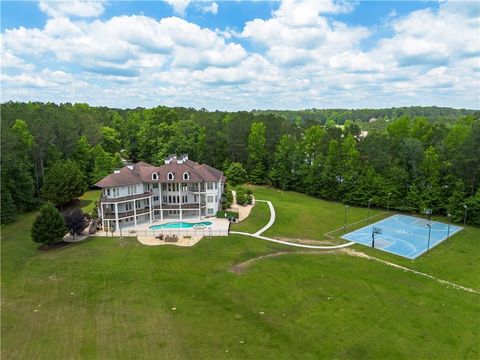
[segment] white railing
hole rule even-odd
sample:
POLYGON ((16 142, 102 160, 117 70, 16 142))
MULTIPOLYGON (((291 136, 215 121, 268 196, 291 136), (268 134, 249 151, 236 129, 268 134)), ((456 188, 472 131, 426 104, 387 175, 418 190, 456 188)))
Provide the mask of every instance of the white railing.
POLYGON ((176 235, 180 237, 183 236, 228 236, 228 229, 219 229, 203 228, 205 229, 197 228, 177 228, 179 229, 171 228, 167 228, 163 229, 154 230, 150 229, 141 229, 137 230, 131 229, 125 229, 118 231, 111 232, 109 231, 99 231, 96 235, 102 236, 125 237, 148 237, 169 236, 176 235))

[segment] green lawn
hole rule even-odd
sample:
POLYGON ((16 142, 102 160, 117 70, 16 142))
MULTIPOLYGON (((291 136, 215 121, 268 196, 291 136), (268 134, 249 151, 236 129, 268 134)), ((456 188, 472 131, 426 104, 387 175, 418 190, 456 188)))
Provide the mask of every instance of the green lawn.
POLYGON ((270 218, 270 213, 269 208, 267 203, 263 202, 257 202, 252 209, 250 214, 247 218, 240 222, 236 224, 232 224, 231 229, 233 231, 238 231, 245 232, 254 233, 264 227, 268 222, 270 218))
MULTIPOLYGON (((256 186, 250 186, 256 199, 267 200, 271 200, 276 212, 276 221, 272 227, 262 235, 272 237, 285 237, 295 239, 304 239, 321 240, 328 239, 324 234, 335 229, 344 227, 344 222, 345 206, 340 203, 326 201, 296 192, 284 191, 272 188, 256 186)), ((367 218, 368 214, 372 216, 380 214, 382 211, 371 209, 369 213, 368 208, 350 207, 347 210, 347 225, 367 218)), ((264 215, 268 222, 269 214, 268 205, 262 207, 268 215, 264 215)), ((356 226, 365 226, 368 222, 362 222, 356 226)), ((374 221, 376 221, 382 218, 377 216, 374 221)), ((263 203, 257 203, 254 208, 263 203)), ((350 230, 356 227, 349 227, 350 230)))
MULTIPOLYGON (((320 358, 355 359, 373 358, 426 359, 478 358, 480 336, 479 295, 450 288, 435 281, 372 261, 342 254, 298 254, 296 249, 242 236, 204 239, 192 248, 142 246, 133 238, 94 238, 49 252, 39 251, 28 235, 34 214, 20 216, 19 221, 4 228, 2 234, 2 322, 2 359, 96 358, 101 359, 316 359, 320 358), (280 250, 293 253, 259 260, 240 274, 229 272, 233 264, 280 250)), ((479 273, 479 267, 470 261, 478 258, 479 248, 474 246, 479 234, 479 229, 469 228, 432 251, 430 255, 408 263, 410 268, 419 267, 435 276, 457 276, 458 281, 469 282, 466 272, 479 273)), ((335 208, 340 205, 324 202, 292 193, 286 202, 301 198, 304 204, 328 214, 328 203, 335 208)), ((271 198, 277 209, 287 206, 268 189, 258 188, 254 195, 262 199, 271 198)), ((265 216, 257 210, 244 226, 263 226, 257 216, 265 216)), ((396 257, 363 247, 359 248, 377 256, 401 263, 396 257)), ((310 226, 326 232, 329 225, 315 222, 310 226)), ((272 232, 285 237, 281 223, 272 232)), ((339 220, 333 218, 329 228, 335 228, 339 220)))
POLYGON ((80 206, 84 212, 89 213, 93 210, 95 201, 98 201, 101 193, 101 190, 90 190, 86 192, 80 198, 80 206))

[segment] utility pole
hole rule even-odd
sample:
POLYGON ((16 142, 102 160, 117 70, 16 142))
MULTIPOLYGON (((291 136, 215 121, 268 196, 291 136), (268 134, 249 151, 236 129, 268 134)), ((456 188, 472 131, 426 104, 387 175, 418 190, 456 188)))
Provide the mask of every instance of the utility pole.
POLYGON ((345 210, 344 225, 344 232, 346 231, 347 223, 347 210, 349 206, 347 205, 345 205, 345 210))

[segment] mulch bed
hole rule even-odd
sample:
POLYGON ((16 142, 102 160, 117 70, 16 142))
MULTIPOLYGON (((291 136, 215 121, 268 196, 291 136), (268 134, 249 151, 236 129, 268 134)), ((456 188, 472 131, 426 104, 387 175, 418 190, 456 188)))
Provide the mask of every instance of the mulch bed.
POLYGON ((73 243, 70 242, 60 241, 58 242, 53 244, 47 245, 43 245, 39 247, 39 250, 45 251, 49 251, 59 249, 69 245, 73 243))

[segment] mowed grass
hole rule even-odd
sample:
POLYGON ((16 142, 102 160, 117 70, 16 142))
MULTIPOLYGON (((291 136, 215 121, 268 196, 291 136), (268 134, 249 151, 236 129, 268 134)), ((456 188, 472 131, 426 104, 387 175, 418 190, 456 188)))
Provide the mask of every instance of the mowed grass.
POLYGON ((266 202, 256 202, 250 213, 248 217, 240 222, 235 224, 235 223, 231 225, 231 231, 238 231, 250 233, 254 233, 264 227, 268 222, 270 218, 270 213, 268 205, 266 202))
MULTIPOLYGON (((35 214, 27 214, 2 231, 2 359, 96 358, 101 359, 316 359, 320 358, 357 359, 372 358, 437 359, 478 358, 480 336, 479 295, 455 289, 432 280, 373 261, 338 253, 304 254, 293 248, 242 236, 204 239, 192 248, 181 248, 173 246, 145 247, 132 238, 94 238, 49 252, 39 251, 28 235, 35 214), (230 272, 231 265, 277 251, 288 251, 292 253, 258 260, 240 274, 230 272)), ((459 235, 449 240, 450 249, 435 248, 422 264, 434 276, 441 274, 445 265, 453 261, 459 275, 473 269, 459 262, 461 252, 466 251, 465 258, 478 257, 478 248, 468 245, 478 229, 468 228, 462 240, 459 235)), ((381 252, 359 247, 378 257, 381 252)), ((386 254, 388 259, 398 262, 396 257, 386 254)), ((263 189, 266 199, 270 189, 263 189)))
MULTIPOLYGON (((344 227, 345 211, 345 205, 340 203, 327 201, 291 191, 284 191, 268 187, 256 186, 250 186, 256 199, 271 201, 276 211, 276 221, 272 227, 262 235, 269 237, 285 237, 295 239, 303 239, 322 240, 329 239, 323 234, 344 227)), ((366 219, 368 215, 373 216, 377 215, 374 219, 382 219, 378 216, 383 211, 379 210, 350 206, 347 210, 347 224, 351 224, 366 219)), ((262 206, 261 211, 265 210, 267 213, 266 219, 269 220, 269 213, 268 206, 262 206)), ((367 224, 365 221, 358 225, 363 226, 367 224)), ((264 203, 257 203, 252 211, 259 205, 264 203)), ((350 230, 355 227, 349 227, 350 230)))
MULTIPOLYGON (((269 187, 251 186, 256 199, 271 200, 276 212, 276 223, 263 235, 273 237, 285 237, 295 239, 328 239, 321 235, 328 232, 340 243, 346 242, 339 237, 345 233, 342 228, 344 220, 344 204, 330 202, 294 192, 282 191, 269 187), (340 227, 340 230, 331 231, 340 227)), ((438 245, 429 252, 414 260, 410 260, 402 257, 360 245, 355 245, 354 249, 382 259, 450 281, 465 286, 480 289, 480 228, 468 226, 465 229, 438 245)), ((354 230, 392 215, 380 210, 353 207, 349 207, 347 211, 348 224, 356 223, 347 228, 347 233, 354 230), (371 217, 367 220, 369 213, 371 217)), ((255 232, 267 223, 270 215, 268 207, 265 203, 258 202, 252 210, 251 216, 244 220, 247 228, 237 231, 255 232)), ((435 217, 436 221, 448 222, 447 218, 435 217)), ((242 221, 238 226, 244 226, 242 221)))
POLYGON ((80 202, 79 206, 80 206, 85 213, 89 213, 93 210, 95 203, 95 201, 98 201, 101 193, 101 190, 90 190, 86 192, 79 198, 80 202))

